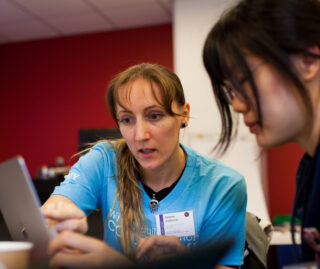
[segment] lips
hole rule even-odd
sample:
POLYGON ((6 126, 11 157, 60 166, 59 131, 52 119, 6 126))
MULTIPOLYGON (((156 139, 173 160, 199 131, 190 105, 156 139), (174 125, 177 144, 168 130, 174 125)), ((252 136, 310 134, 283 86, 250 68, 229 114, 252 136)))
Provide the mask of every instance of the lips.
POLYGON ((259 128, 259 124, 257 122, 253 122, 251 123, 245 122, 245 124, 249 129, 251 133, 256 134, 258 132, 259 128))
POLYGON ((156 149, 148 148, 144 148, 137 151, 144 156, 149 156, 156 151, 156 149))

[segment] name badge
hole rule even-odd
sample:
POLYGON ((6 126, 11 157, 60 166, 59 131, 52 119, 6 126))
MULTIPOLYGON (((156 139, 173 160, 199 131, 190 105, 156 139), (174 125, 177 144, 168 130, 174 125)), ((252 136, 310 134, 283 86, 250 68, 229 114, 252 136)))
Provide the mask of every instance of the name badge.
POLYGON ((156 215, 157 235, 175 236, 179 237, 190 236, 195 236, 195 232, 194 221, 193 211, 184 211, 182 212, 177 212, 173 213, 163 214, 156 215))

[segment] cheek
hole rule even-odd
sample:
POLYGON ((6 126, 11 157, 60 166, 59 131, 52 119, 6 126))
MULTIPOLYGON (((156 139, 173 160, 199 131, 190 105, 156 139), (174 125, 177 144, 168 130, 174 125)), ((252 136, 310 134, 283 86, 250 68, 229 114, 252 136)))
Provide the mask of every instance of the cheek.
POLYGON ((264 106, 263 114, 264 118, 263 124, 263 128, 261 134, 257 136, 258 143, 263 146, 275 146, 290 142, 294 142, 299 136, 304 131, 306 122, 302 112, 300 108, 295 101, 287 99, 287 102, 274 101, 269 107, 264 106))
POLYGON ((263 122, 271 120, 273 121, 282 116, 287 106, 288 98, 287 94, 287 90, 282 83, 271 76, 265 76, 260 82, 257 86, 259 90, 259 101, 261 113, 263 120, 263 122))
POLYGON ((120 126, 120 131, 122 136, 126 141, 129 147, 130 147, 130 143, 132 143, 132 131, 125 128, 121 128, 120 126))
POLYGON ((164 133, 176 133, 179 125, 179 121, 177 119, 169 117, 167 117, 167 118, 160 122, 154 125, 155 130, 154 130, 155 132, 164 133))
POLYGON ((170 124, 170 125, 163 128, 162 130, 165 132, 168 139, 173 139, 175 137, 179 136, 180 130, 180 126, 178 121, 176 121, 170 124))

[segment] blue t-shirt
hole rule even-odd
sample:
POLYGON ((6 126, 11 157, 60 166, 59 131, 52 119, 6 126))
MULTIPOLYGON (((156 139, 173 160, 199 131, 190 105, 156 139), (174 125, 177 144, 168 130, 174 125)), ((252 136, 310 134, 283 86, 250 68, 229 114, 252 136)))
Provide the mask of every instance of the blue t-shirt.
MULTIPOLYGON (((156 212, 151 212, 149 204, 150 198, 144 190, 140 181, 144 211, 147 223, 146 235, 153 235, 157 233, 156 216, 180 212, 187 212, 193 214, 194 231, 193 235, 179 237, 182 242, 190 248, 209 245, 210 243, 221 239, 230 238, 234 239, 235 244, 219 263, 226 265, 241 265, 243 261, 243 256, 245 237, 245 219, 247 199, 245 180, 242 175, 213 158, 205 157, 185 145, 181 145, 187 154, 187 163, 181 178, 171 192, 160 202, 156 212)), ((118 202, 111 213, 110 211, 114 202, 117 183, 115 176, 115 152, 107 142, 103 142, 96 145, 73 166, 62 184, 55 189, 54 193, 68 197, 88 215, 93 210, 101 208, 104 224, 104 239, 110 246, 122 252, 119 234, 120 216, 118 202)))

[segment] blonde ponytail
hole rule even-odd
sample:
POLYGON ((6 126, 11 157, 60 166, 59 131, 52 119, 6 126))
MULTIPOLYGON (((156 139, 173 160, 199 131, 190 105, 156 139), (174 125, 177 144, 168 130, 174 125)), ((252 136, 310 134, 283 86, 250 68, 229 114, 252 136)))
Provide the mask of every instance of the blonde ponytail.
POLYGON ((145 228, 146 222, 142 202, 142 191, 138 181, 141 180, 141 175, 139 165, 132 154, 124 139, 121 139, 111 143, 116 155, 116 169, 118 183, 116 190, 116 194, 113 206, 113 208, 117 200, 119 201, 121 214, 120 223, 120 239, 123 250, 125 254, 132 257, 134 254, 134 242, 137 242, 145 228))

